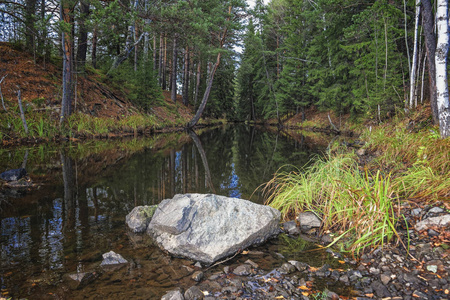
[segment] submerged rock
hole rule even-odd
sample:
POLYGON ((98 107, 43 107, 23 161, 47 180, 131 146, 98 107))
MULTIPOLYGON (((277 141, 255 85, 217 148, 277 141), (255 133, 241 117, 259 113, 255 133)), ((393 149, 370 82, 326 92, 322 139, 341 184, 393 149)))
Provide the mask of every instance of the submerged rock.
POLYGON ((115 251, 111 251, 102 255, 103 259, 101 266, 116 265, 121 264, 125 264, 129 262, 121 256, 121 255, 114 252, 115 251))
POLYGON ((99 277, 99 273, 95 272, 81 272, 77 273, 69 274, 65 277, 65 280, 69 287, 70 288, 74 290, 77 289, 81 289, 99 277))
POLYGON ((153 205, 149 206, 138 206, 133 209, 126 217, 126 222, 129 228, 135 233, 140 233, 145 232, 155 211, 156 211, 157 205, 153 205))
POLYGON ((24 168, 20 168, 18 169, 14 169, 8 170, 0 174, 0 178, 6 181, 17 181, 26 176, 27 176, 27 172, 24 168))
POLYGON ((184 299, 189 300, 199 300, 204 298, 204 295, 200 289, 196 286, 192 286, 186 291, 184 295, 184 299))
POLYGON ((211 264, 222 258, 233 254, 254 244, 259 244, 279 233, 280 212, 273 208, 253 203, 249 201, 210 194, 186 194, 182 195, 175 195, 173 199, 166 199, 160 203, 148 227, 147 232, 161 248, 176 256, 186 257, 207 264, 211 264))
POLYGON ((184 297, 180 290, 174 290, 166 293, 161 299, 162 300, 184 300, 184 297))

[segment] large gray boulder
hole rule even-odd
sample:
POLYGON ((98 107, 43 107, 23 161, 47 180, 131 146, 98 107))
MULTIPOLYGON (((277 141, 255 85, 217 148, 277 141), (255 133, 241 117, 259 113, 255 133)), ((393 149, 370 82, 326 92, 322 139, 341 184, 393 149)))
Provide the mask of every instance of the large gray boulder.
POLYGON ((153 205, 149 206, 138 206, 133 209, 126 217, 126 222, 131 231, 135 233, 140 233, 145 232, 150 221, 157 207, 157 205, 153 205))
POLYGON ((235 253, 254 244, 259 244, 276 235, 280 232, 279 226, 280 212, 273 208, 253 203, 249 201, 210 194, 180 194, 171 199, 163 200, 159 205, 148 227, 147 232, 161 248, 175 256, 186 257, 207 264, 211 264, 220 259, 235 253))

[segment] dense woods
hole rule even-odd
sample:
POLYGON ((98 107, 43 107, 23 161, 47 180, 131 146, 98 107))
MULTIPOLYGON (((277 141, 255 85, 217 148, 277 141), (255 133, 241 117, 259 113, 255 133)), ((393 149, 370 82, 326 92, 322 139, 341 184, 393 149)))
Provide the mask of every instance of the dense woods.
MULTIPOLYGON (((370 118, 380 122, 405 109, 414 110, 422 104, 431 105, 434 124, 440 124, 441 136, 449 136, 450 112, 447 83, 448 15, 447 1, 415 0, 272 0, 267 4, 259 0, 250 8, 243 0, 221 1, 214 0, 200 1, 124 0, 106 1, 90 0, 76 1, 0 0, 0 40, 24 46, 33 53, 36 60, 62 59, 63 72, 61 121, 73 111, 74 81, 76 76, 83 76, 86 68, 99 69, 112 78, 133 83, 130 100, 147 112, 161 99, 161 90, 170 90, 173 102, 180 93, 183 104, 192 106, 198 112, 188 126, 194 126, 202 114, 210 117, 254 121, 274 119, 279 123, 291 115, 312 107, 322 110, 333 110, 337 115, 350 114, 356 118, 370 118)), ((1 78, 9 71, 2 70, 1 78)))

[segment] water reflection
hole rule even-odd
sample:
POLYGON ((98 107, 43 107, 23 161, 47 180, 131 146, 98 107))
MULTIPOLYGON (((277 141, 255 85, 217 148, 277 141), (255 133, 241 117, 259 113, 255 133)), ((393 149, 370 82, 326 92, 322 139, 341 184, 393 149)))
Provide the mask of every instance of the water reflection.
MULTIPOLYGON (((43 294, 58 291, 63 275, 70 272, 82 272, 100 261, 102 253, 115 249, 133 256, 137 255, 131 246, 124 224, 125 216, 134 206, 155 204, 178 193, 212 193, 249 199, 257 187, 270 179, 275 171, 284 164, 305 165, 317 151, 302 139, 293 140, 279 134, 250 127, 235 127, 229 126, 197 134, 193 132, 169 135, 145 140, 135 140, 119 144, 110 143, 84 147, 78 145, 61 149, 40 147, 29 149, 1 150, 0 169, 15 168, 25 161, 27 165, 27 170, 33 180, 41 184, 39 189, 21 193, 15 198, 10 196, 11 191, 0 192, 0 287, 5 296, 16 297, 38 297, 43 294)), ((173 283, 174 274, 165 270, 158 285, 165 289, 173 283)), ((152 269, 158 270, 161 257, 153 258, 152 269)), ((142 253, 146 253, 142 265, 153 255, 147 247, 142 253)), ((257 191, 251 201, 263 202, 261 195, 257 191)))

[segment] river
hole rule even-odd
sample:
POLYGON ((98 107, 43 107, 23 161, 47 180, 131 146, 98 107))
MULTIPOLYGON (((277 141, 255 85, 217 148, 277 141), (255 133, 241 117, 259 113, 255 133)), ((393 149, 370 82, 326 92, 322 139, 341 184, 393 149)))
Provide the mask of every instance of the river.
MULTIPOLYGON (((0 150, 0 171, 25 166, 35 186, 25 190, 3 188, 0 192, 0 288, 3 297, 38 299, 79 299, 83 298, 102 299, 110 298, 159 299, 164 292, 176 286, 189 285, 190 278, 181 266, 191 264, 187 261, 169 257, 140 237, 131 235, 126 228, 125 217, 135 206, 155 204, 178 193, 213 193, 233 197, 238 197, 260 203, 265 201, 258 187, 268 181, 279 168, 288 164, 298 167, 305 165, 325 148, 314 143, 318 139, 296 134, 294 138, 286 134, 247 126, 224 126, 195 133, 171 133, 136 139, 106 141, 98 140, 60 145, 49 144, 0 150), (96 269, 101 261, 101 254, 112 250, 119 253, 130 261, 130 265, 119 270, 104 273, 99 278, 82 289, 72 290, 66 284, 67 275, 96 269)), ((282 252, 283 243, 276 240, 261 248, 267 253, 257 263, 268 270, 278 264, 277 255, 270 255, 268 251, 282 252)))

